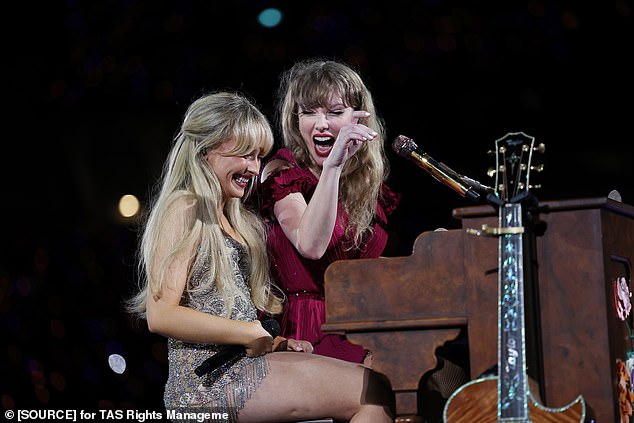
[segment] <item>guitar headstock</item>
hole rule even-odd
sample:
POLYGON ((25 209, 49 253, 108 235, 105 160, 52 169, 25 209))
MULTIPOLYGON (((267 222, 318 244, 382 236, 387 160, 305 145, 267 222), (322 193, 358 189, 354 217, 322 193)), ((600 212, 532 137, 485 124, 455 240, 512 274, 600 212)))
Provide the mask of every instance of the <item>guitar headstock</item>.
POLYGON ((516 196, 526 192, 530 189, 539 188, 539 185, 531 185, 530 182, 531 171, 539 172, 543 171, 543 164, 537 165, 533 165, 533 153, 544 153, 546 147, 541 143, 535 145, 535 138, 522 132, 515 132, 509 133, 496 141, 496 170, 489 170, 489 175, 495 174, 495 190, 498 197, 505 202, 509 202, 516 196))

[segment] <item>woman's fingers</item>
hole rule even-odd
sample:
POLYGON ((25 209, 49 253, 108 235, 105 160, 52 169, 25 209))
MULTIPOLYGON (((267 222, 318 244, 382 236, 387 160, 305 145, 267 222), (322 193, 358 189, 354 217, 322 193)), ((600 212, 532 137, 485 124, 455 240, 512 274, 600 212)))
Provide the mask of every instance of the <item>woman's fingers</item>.
POLYGON ((311 343, 307 341, 303 340, 288 339, 287 350, 291 351, 311 353, 313 352, 313 347, 311 343))
POLYGON ((361 124, 355 124, 342 128, 339 135, 343 135, 346 141, 351 140, 365 141, 369 141, 373 139, 378 135, 377 132, 366 126, 361 124))
POLYGON ((353 118, 358 118, 356 119, 362 118, 366 118, 370 116, 370 113, 366 111, 359 110, 357 111, 353 111, 352 114, 353 118))

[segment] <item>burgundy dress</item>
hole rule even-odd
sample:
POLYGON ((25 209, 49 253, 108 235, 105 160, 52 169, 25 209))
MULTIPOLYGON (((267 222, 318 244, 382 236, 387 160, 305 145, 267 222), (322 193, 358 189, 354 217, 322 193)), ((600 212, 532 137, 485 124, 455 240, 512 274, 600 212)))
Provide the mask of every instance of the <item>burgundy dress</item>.
POLYGON ((345 213, 339 207, 332 237, 325 253, 320 260, 313 260, 302 257, 285 235, 273 212, 273 207, 276 202, 291 193, 300 192, 309 203, 319 179, 309 170, 298 167, 289 150, 282 148, 275 153, 271 160, 280 159, 288 161, 292 167, 271 174, 261 185, 262 214, 271 220, 267 241, 275 283, 288 295, 283 312, 279 317, 282 337, 307 340, 314 345, 314 353, 359 363, 363 361, 367 352, 362 346, 347 341, 344 336, 335 334, 325 334, 320 329, 325 320, 324 275, 327 267, 336 260, 379 257, 387 243, 386 216, 393 212, 400 198, 384 184, 382 198, 377 205, 373 236, 366 241, 361 249, 345 249, 346 239, 344 233, 345 213))

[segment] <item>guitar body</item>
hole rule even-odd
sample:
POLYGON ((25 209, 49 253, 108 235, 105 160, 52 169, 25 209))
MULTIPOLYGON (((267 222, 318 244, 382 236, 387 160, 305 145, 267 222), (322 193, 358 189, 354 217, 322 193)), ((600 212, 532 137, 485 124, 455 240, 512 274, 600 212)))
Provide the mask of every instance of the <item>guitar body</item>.
MULTIPOLYGON (((497 410, 498 396, 498 378, 494 376, 489 376, 472 381, 464 385, 452 394, 445 406, 443 413, 443 422, 448 423, 497 423, 505 420, 498 420, 497 410)), ((529 393, 529 404, 530 422, 535 423, 583 423, 591 421, 585 402, 581 396, 567 406, 560 408, 549 408, 539 404, 529 393)), ((506 420, 516 422, 519 420, 506 420)), ((528 420, 521 423, 529 423, 528 420)))

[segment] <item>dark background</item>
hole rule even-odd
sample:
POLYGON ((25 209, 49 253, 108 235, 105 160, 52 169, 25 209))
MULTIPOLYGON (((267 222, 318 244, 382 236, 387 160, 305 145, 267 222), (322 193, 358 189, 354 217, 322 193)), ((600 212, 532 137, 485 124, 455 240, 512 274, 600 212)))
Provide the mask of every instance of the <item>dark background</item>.
MULTIPOLYGON (((3 143, 0 173, 2 200, 0 276, 0 320, 2 331, 0 395, 1 408, 132 408, 162 411, 162 388, 166 377, 165 340, 132 323, 122 310, 121 301, 133 290, 137 223, 117 217, 116 208, 120 195, 131 193, 146 201, 187 105, 201 93, 221 89, 240 90, 252 97, 267 115, 273 118, 273 100, 279 74, 299 59, 316 56, 344 60, 358 69, 371 89, 388 130, 388 142, 401 133, 413 137, 424 151, 461 173, 493 186, 485 171, 495 163, 487 153, 505 133, 522 131, 546 144, 545 171, 532 179, 543 186, 534 193, 541 200, 607 196, 613 188, 620 192, 625 203, 634 204, 634 140, 630 126, 633 115, 633 3, 629 0, 590 2, 537 0, 509 2, 446 1, 372 2, 165 1, 73 1, 3 6, 3 143), (262 28, 256 17, 266 7, 278 7, 285 14, 279 27, 262 28), (115 352, 127 359, 127 371, 120 376, 109 369, 106 358, 115 352)), ((400 242, 389 254, 409 255, 416 235, 439 227, 460 228, 451 211, 472 204, 389 150, 392 166, 391 186, 404 197, 392 223, 400 242)))

